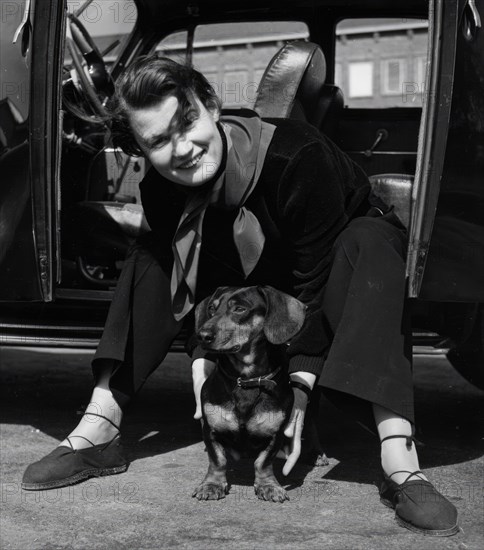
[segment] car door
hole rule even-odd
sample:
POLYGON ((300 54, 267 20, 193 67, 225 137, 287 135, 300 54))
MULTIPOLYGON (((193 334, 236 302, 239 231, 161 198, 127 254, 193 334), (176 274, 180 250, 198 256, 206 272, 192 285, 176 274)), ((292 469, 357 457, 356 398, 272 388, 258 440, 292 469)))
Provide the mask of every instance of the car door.
POLYGON ((59 117, 60 80, 59 76, 64 20, 64 6, 62 0, 47 2, 31 0, 24 3, 6 2, 1 4, 1 31, 0 166, 0 301, 52 301, 56 261, 56 228, 58 196, 55 185, 58 181, 60 124, 59 117))
POLYGON ((484 302, 484 88, 484 38, 479 14, 484 14, 484 1, 438 0, 431 4, 429 32, 430 36, 430 67, 427 75, 426 90, 419 141, 418 163, 412 200, 414 205, 410 233, 408 265, 410 296, 439 301, 484 302))

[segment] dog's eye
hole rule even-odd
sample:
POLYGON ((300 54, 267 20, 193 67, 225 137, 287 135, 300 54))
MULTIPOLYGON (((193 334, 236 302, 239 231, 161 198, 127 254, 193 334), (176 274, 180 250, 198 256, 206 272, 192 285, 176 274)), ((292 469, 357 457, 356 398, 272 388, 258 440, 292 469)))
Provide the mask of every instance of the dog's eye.
POLYGON ((245 313, 247 310, 248 309, 242 306, 235 306, 233 311, 236 313, 245 313))
POLYGON ((213 304, 210 304, 207 309, 208 314, 210 317, 214 315, 215 313, 215 308, 213 304))

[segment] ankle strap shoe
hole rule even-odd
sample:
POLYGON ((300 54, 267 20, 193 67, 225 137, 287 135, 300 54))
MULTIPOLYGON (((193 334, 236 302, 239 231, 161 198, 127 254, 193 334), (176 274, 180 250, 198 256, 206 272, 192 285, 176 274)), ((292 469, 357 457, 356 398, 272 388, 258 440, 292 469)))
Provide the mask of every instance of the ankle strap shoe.
MULTIPOLYGON (((420 478, 421 471, 417 470, 413 472, 404 471, 409 474, 403 484, 398 484, 391 480, 391 476, 384 475, 384 480, 380 488, 380 499, 383 504, 395 510, 395 519, 398 524, 416 533, 433 536, 450 536, 459 532, 457 508, 435 488, 429 481, 420 478)), ((412 445, 412 438, 408 436, 390 436, 381 440, 398 437, 405 437, 412 445)))
MULTIPOLYGON (((28 466, 23 476, 22 488, 26 490, 44 490, 58 488, 74 484, 89 478, 117 474, 121 473, 127 470, 129 464, 124 455, 119 433, 114 438, 103 444, 95 445, 90 441, 82 436, 70 436, 74 437, 81 437, 90 443, 91 447, 75 450, 67 437, 70 447, 60 446, 40 460, 28 466)), ((119 429, 114 423, 104 416, 94 413, 88 413, 92 415, 102 417, 119 429)))

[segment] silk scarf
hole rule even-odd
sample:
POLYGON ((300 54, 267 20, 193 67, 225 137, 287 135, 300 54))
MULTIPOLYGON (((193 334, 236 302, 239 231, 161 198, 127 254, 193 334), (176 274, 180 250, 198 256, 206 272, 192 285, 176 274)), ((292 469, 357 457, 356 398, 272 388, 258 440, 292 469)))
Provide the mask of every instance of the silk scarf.
POLYGON ((245 278, 249 276, 257 264, 264 246, 265 238, 257 218, 244 204, 255 188, 263 167, 266 154, 275 130, 275 126, 263 121, 258 117, 245 118, 230 115, 220 117, 221 129, 225 135, 227 143, 227 152, 225 168, 221 174, 207 190, 206 186, 202 189, 188 195, 172 244, 174 262, 171 281, 171 293, 173 314, 176 320, 180 320, 194 307, 198 266, 202 240, 202 227, 206 210, 209 205, 214 204, 230 209, 239 209, 233 225, 233 237, 240 259, 245 278))

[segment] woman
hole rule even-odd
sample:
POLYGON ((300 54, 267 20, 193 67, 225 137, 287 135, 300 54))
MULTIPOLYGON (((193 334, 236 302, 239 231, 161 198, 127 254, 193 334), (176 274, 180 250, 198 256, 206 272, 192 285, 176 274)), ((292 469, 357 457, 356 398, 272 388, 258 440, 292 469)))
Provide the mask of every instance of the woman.
MULTIPOLYGON (((369 204, 369 181, 361 169, 317 130, 302 122, 280 119, 262 120, 251 110, 221 117, 219 100, 205 78, 197 71, 163 58, 152 57, 135 62, 120 79, 112 120, 113 139, 127 154, 144 155, 153 166, 140 185, 143 207, 152 232, 141 238, 129 252, 93 364, 96 383, 90 403, 78 426, 51 454, 26 468, 23 488, 34 490, 58 487, 99 474, 118 473, 128 468, 119 443, 119 427, 125 408, 153 370, 161 363, 184 322, 192 323, 193 306, 219 286, 270 285, 293 294, 308 306, 306 323, 287 349, 295 402, 286 434, 293 443, 282 473, 287 476, 299 457, 301 433, 308 396, 316 380, 339 407, 349 410, 361 421, 376 427, 381 440, 381 459, 385 478, 381 492, 382 502, 396 508, 397 520, 406 527, 426 534, 449 535, 458 531, 456 508, 433 488, 420 471, 412 436, 414 420, 411 363, 411 333, 404 310, 406 234, 397 217, 382 204, 369 204)), ((189 344, 197 409, 194 418, 200 418, 200 389, 213 364, 196 345, 189 344)))

